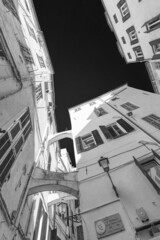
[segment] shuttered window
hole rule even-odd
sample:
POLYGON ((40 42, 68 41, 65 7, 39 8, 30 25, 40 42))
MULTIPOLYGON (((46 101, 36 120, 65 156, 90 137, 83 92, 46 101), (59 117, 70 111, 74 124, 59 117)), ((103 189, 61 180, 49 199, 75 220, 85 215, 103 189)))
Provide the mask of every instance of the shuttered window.
POLYGON ((147 122, 153 126, 158 129, 160 129, 160 117, 159 117, 154 114, 151 114, 147 116, 142 118, 143 120, 147 122))
POLYGON ((117 122, 115 122, 109 125, 105 126, 99 126, 102 132, 106 138, 107 139, 115 139, 124 135, 133 131, 134 131, 134 128, 132 126, 122 119, 118 119, 120 120, 117 120, 117 122))
POLYGON ((129 102, 127 102, 121 105, 121 107, 122 107, 129 111, 132 111, 139 108, 139 107, 129 102))
POLYGON ((97 147, 98 145, 103 144, 103 141, 98 131, 96 130, 93 131, 87 134, 80 137, 77 137, 75 140, 76 144, 77 152, 78 153, 90 150, 93 148, 97 147))
POLYGON ((3 183, 9 174, 11 168, 14 162, 17 158, 24 145, 27 138, 32 129, 32 128, 29 109, 27 109, 11 126, 0 138, 0 184, 4 184, 3 183))

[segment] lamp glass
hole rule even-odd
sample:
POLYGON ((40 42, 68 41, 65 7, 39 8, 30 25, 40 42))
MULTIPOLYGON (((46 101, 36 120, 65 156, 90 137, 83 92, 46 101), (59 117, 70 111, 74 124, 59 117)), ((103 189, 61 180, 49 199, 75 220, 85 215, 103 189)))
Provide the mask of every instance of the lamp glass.
POLYGON ((101 157, 100 161, 99 159, 99 164, 104 170, 109 167, 109 165, 108 158, 105 158, 101 157))

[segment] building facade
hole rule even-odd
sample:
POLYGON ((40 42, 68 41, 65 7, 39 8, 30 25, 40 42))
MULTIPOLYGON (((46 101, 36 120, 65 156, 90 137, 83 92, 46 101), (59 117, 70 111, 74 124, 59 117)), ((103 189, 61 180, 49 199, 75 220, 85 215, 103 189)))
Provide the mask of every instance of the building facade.
POLYGON ((49 213, 47 204, 49 192, 39 193, 28 195, 28 191, 34 170, 37 166, 49 171, 57 169, 57 153, 59 149, 58 143, 51 145, 49 154, 46 148, 46 141, 49 134, 56 132, 56 124, 54 114, 55 99, 54 98, 54 85, 53 78, 54 72, 43 34, 39 25, 32 0, 24 0, 20 1, 14 0, 4 0, 0 2, 0 99, 0 240, 20 240, 18 239, 35 240, 50 239, 51 232, 53 228, 52 221, 52 217, 49 213))
POLYGON ((146 64, 145 65, 149 75, 153 88, 156 93, 159 93, 160 83, 160 67, 159 69, 160 61, 160 24, 160 18, 159 14, 160 8, 160 4, 159 0, 155 0, 154 2, 150 0, 145 1, 137 0, 135 3, 131 0, 114 0, 116 1, 101 0, 105 10, 105 15, 108 25, 115 35, 117 42, 117 46, 119 51, 121 55, 127 63, 144 62, 145 60, 146 64))
POLYGON ((78 173, 80 204, 80 211, 83 227, 84 235, 84 239, 91 240, 103 239, 114 240, 118 239, 143 240, 153 239, 155 240, 160 238, 160 147, 160 135, 159 131, 160 127, 160 95, 132 88, 126 85, 121 87, 89 101, 69 109, 72 128, 75 155, 78 173))

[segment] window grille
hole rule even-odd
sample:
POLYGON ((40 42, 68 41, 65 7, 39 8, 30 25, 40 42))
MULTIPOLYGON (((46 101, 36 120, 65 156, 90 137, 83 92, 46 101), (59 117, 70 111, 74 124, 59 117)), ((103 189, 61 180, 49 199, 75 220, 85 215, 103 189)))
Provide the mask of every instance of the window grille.
POLYGON ((43 99, 42 89, 41 83, 37 85, 35 91, 36 89, 36 97, 37 103, 42 97, 43 99))
POLYGON ((40 57, 37 53, 37 58, 39 62, 41 68, 45 68, 46 67, 43 59, 41 55, 40 57))
POLYGON ((34 64, 34 61, 32 56, 31 51, 27 46, 24 46, 19 40, 19 44, 21 52, 26 64, 34 64))

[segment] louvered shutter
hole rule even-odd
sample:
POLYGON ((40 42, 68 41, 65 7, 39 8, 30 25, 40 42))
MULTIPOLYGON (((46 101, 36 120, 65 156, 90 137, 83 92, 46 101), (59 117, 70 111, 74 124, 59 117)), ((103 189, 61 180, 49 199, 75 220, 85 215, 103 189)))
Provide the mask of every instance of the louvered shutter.
POLYGON ((112 137, 111 138, 110 134, 105 126, 99 126, 102 132, 106 138, 107 139, 111 139, 112 137))
POLYGON ((103 144, 103 141, 98 131, 96 130, 92 131, 92 133, 93 135, 97 145, 103 144))
POLYGON ((76 143, 77 153, 80 153, 84 151, 81 140, 81 137, 77 137, 75 140, 76 143))
POLYGON ((120 124, 121 127, 126 130, 127 133, 134 131, 134 128, 125 121, 123 119, 119 119, 118 121, 117 119, 117 123, 120 124))

